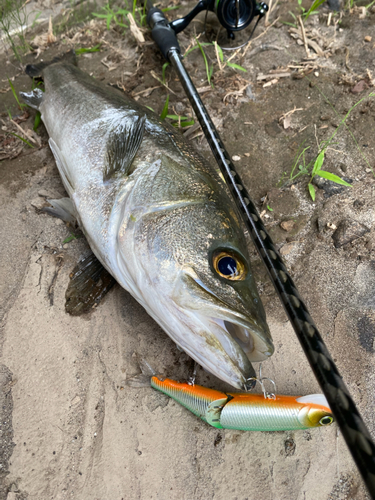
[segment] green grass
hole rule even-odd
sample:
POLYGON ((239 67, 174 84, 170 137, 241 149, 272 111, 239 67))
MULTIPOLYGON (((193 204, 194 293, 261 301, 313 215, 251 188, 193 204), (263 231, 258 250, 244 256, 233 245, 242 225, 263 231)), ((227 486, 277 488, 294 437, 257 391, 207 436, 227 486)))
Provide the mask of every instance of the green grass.
POLYGON ((165 119, 168 113, 169 101, 169 95, 168 93, 167 98, 162 111, 160 117, 163 121, 165 119))
POLYGON ((202 55, 205 67, 207 78, 208 83, 213 87, 212 79, 214 70, 214 64, 209 64, 207 56, 205 52, 204 47, 213 47, 217 49, 218 54, 220 61, 220 66, 222 70, 225 66, 245 72, 248 70, 239 65, 225 60, 223 52, 220 46, 215 42, 210 43, 208 42, 200 42, 196 39, 197 44, 193 46, 185 52, 184 57, 185 59, 193 50, 199 49, 202 55))
POLYGON ((224 65, 222 66, 227 66, 231 68, 241 70, 239 71, 247 72, 247 70, 238 64, 232 63, 229 61, 225 61, 223 52, 221 48, 217 42, 213 42, 213 44, 217 50, 217 52, 219 56, 220 62, 224 65))
POLYGON ((41 115, 40 111, 37 111, 35 116, 33 128, 33 131, 36 132, 41 122, 41 115))
POLYGON ((17 60, 21 63, 22 61, 22 57, 30 48, 25 38, 25 26, 27 25, 28 17, 25 7, 25 3, 24 0, 0 0, 0 27, 4 34, 5 38, 14 54, 17 60))
MULTIPOLYGON (((348 0, 345 7, 348 9, 352 9, 355 5, 357 3, 363 4, 361 0, 358 2, 355 0, 348 0)), ((367 10, 372 7, 373 4, 374 6, 375 0, 373 0, 368 4, 364 6, 366 10, 367 10)), ((362 6, 361 4, 360 6, 362 6)))
POLYGON ((311 197, 314 202, 315 200, 315 188, 312 183, 313 180, 316 175, 331 181, 345 186, 352 187, 351 185, 342 179, 338 176, 329 172, 322 170, 324 159, 325 152, 326 148, 324 148, 319 154, 315 161, 311 174, 311 178, 308 184, 308 189, 311 197))
POLYGON ((73 234, 71 234, 67 237, 66 237, 62 243, 63 244, 65 244, 71 242, 73 240, 78 239, 78 237, 73 234))
POLYGON ((74 26, 78 25, 87 21, 93 17, 93 11, 97 9, 97 5, 96 0, 91 1, 87 2, 81 2, 75 5, 72 0, 68 0, 70 1, 70 8, 65 10, 65 12, 61 20, 54 28, 55 34, 60 34, 66 32, 74 26))
POLYGON ((166 82, 166 68, 171 65, 169 64, 171 63, 167 62, 163 64, 162 69, 162 82, 165 86, 166 82))
MULTIPOLYGON (((317 10, 325 1, 326 0, 315 0, 307 12, 304 12, 302 15, 305 22, 311 14, 316 14, 318 13, 317 10)), ((300 7, 303 9, 301 3, 299 2, 300 7)))
MULTIPOLYGON (((129 26, 126 21, 127 15, 131 13, 136 23, 139 27, 146 26, 146 2, 144 2, 143 6, 137 6, 137 0, 133 0, 130 7, 126 0, 124 2, 124 8, 112 7, 110 3, 108 3, 97 13, 93 13, 93 16, 106 20, 106 25, 108 30, 110 29, 112 24, 127 29, 129 26)), ((162 12, 169 12, 167 11, 178 9, 179 6, 161 8, 162 12)))
POLYGON ((340 122, 328 140, 323 141, 319 146, 319 151, 317 156, 307 163, 305 154, 310 148, 310 146, 304 147, 303 148, 305 141, 301 144, 297 152, 296 157, 288 180, 293 181, 302 175, 306 175, 310 176, 308 187, 309 193, 314 202, 315 200, 315 188, 312 183, 313 179, 316 175, 341 185, 347 186, 351 186, 351 185, 336 175, 326 171, 322 170, 326 151, 329 146, 334 144, 333 141, 342 125, 346 128, 354 142, 356 147, 366 164, 371 170, 374 175, 375 175, 373 170, 353 134, 346 123, 347 120, 352 111, 360 104, 364 101, 370 98, 375 97, 375 93, 371 93, 361 99, 352 106, 342 119, 333 105, 319 88, 317 85, 316 88, 333 110, 336 116, 340 118, 340 122), (298 171, 296 171, 298 165, 298 171))
MULTIPOLYGON (((195 121, 192 117, 183 116, 179 115, 172 114, 168 114, 169 106, 169 95, 168 95, 161 114, 160 117, 162 120, 167 119, 172 121, 172 125, 176 127, 180 127, 182 128, 194 125, 195 121)), ((146 106, 147 108, 153 112, 155 112, 153 108, 146 106)))
POLYGON ((30 142, 23 138, 19 135, 15 133, 7 131, 6 133, 12 135, 16 137, 29 146, 29 147, 34 148, 34 147, 30 142))
POLYGON ((75 51, 76 55, 85 54, 83 53, 88 53, 99 52, 102 44, 100 42, 99 44, 93 47, 89 48, 84 48, 76 49, 75 51))
MULTIPOLYGON (((316 0, 312 3, 311 7, 307 10, 302 6, 302 0, 298 0, 298 4, 300 12, 299 14, 304 22, 308 19, 310 15, 315 15, 319 13, 318 8, 326 1, 324 0, 316 0)), ((282 23, 283 24, 291 26, 297 29, 298 29, 298 23, 297 16, 291 11, 289 11, 289 13, 292 17, 294 21, 294 23, 287 22, 285 21, 281 21, 282 23)))
POLYGON ((20 102, 20 101, 13 85, 10 79, 8 77, 8 81, 12 91, 12 93, 15 99, 20 110, 22 111, 26 108, 28 107, 27 104, 20 102))
POLYGON ((213 72, 213 64, 212 64, 209 66, 207 58, 202 45, 198 40, 197 38, 196 40, 197 44, 203 57, 205 65, 208 83, 210 84, 213 89, 214 86, 211 80, 213 72))
POLYGON ((116 10, 112 9, 109 3, 100 9, 105 12, 93 13, 93 17, 94 16, 101 19, 105 19, 106 21, 107 30, 109 30, 112 22, 116 25, 124 28, 128 28, 129 26, 125 21, 127 14, 131 12, 129 9, 120 8, 116 10))

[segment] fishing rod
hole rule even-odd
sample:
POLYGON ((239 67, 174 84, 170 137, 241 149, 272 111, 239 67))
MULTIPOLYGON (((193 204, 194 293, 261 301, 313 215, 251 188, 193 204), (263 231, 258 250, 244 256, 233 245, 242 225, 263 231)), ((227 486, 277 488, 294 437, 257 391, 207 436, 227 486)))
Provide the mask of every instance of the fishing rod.
POLYGON ((235 32, 246 28, 256 15, 259 21, 268 8, 264 3, 257 4, 254 0, 200 0, 197 6, 184 18, 169 23, 160 9, 153 6, 152 0, 147 0, 146 7, 148 24, 151 29, 152 36, 167 61, 173 66, 188 97, 215 158, 256 247, 269 273, 272 282, 276 290, 313 371, 326 397, 348 447, 372 498, 375 500, 375 445, 338 370, 291 277, 288 272, 251 199, 227 152, 223 143, 182 61, 181 51, 176 35, 189 24, 195 15, 203 10, 215 12, 220 22, 226 29, 230 38, 235 37, 235 32))

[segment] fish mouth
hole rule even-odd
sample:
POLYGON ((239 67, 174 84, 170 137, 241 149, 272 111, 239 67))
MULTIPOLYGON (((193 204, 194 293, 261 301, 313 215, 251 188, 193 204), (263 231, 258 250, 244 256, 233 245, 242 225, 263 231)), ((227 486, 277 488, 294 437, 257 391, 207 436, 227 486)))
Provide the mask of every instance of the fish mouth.
POLYGON ((264 331, 254 325, 254 323, 246 322, 241 318, 234 317, 230 319, 210 318, 222 327, 236 342, 245 353, 250 362, 257 362, 264 361, 274 353, 274 348, 270 335, 267 339, 264 334, 264 331))
POLYGON ((254 387, 256 374, 251 362, 263 361, 273 354, 274 348, 270 333, 266 323, 251 315, 247 315, 235 310, 204 285, 197 277, 188 273, 182 279, 184 292, 188 286, 189 295, 175 289, 174 300, 180 306, 200 323, 200 327, 197 333, 203 338, 208 348, 192 349, 192 345, 187 345, 187 338, 182 342, 178 342, 185 351, 207 370, 234 386, 243 390, 248 390, 254 387))

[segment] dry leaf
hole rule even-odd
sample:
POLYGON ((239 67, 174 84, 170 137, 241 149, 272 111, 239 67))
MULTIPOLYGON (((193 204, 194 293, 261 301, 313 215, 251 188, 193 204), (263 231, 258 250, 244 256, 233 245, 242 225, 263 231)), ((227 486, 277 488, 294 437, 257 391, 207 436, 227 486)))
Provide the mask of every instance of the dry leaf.
POLYGON ((367 82, 366 84, 365 80, 362 80, 358 82, 351 90, 352 93, 357 94, 355 93, 360 93, 367 89, 368 87, 367 82))
POLYGON ((287 115, 283 122, 284 129, 288 129, 289 128, 291 124, 291 120, 292 116, 290 113, 288 116, 287 115))

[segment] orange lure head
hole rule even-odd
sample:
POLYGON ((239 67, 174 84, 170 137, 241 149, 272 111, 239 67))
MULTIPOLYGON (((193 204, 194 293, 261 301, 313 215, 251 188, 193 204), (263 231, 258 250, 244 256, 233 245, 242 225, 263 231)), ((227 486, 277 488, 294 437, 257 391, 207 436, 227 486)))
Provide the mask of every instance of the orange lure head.
POLYGON ((325 397, 321 394, 315 394, 311 395, 305 396, 296 399, 296 402, 306 405, 299 411, 298 418, 301 423, 307 427, 312 427, 327 426, 334 422, 334 418, 327 401, 325 397))

